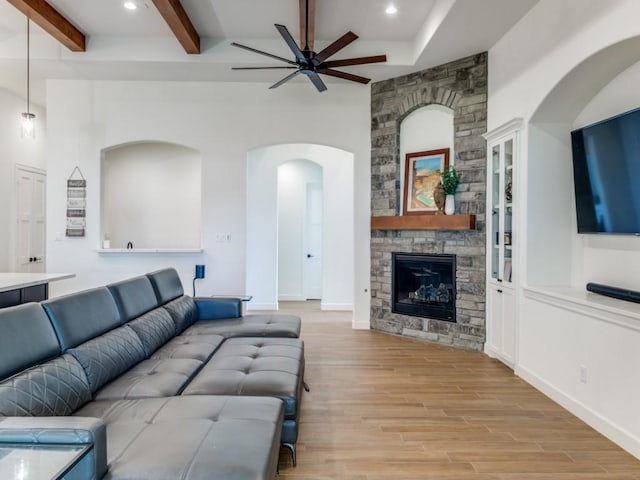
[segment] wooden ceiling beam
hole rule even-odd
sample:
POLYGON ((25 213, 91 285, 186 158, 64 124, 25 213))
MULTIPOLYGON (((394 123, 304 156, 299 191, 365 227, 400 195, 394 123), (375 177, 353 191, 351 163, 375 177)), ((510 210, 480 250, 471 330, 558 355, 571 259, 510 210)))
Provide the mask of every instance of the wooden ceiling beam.
POLYGON ((45 0, 6 0, 19 10, 70 50, 76 52, 86 52, 86 40, 85 35, 45 0))
POLYGON ((184 49, 189 54, 200 54, 200 37, 179 0, 153 0, 154 4, 184 49))

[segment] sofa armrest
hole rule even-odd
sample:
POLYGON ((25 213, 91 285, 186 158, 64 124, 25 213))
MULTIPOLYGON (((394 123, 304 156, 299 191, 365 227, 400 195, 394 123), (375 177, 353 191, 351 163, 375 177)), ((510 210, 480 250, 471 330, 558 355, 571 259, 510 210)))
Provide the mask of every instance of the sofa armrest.
POLYGON ((93 447, 65 478, 70 479, 101 479, 107 471, 106 427, 103 421, 97 418, 64 416, 66 417, 8 417, 0 418, 0 445, 5 444, 76 445, 93 445, 93 447))
POLYGON ((198 320, 210 320, 232 318, 238 318, 242 316, 242 301, 238 298, 223 298, 219 297, 215 298, 203 297, 196 297, 194 300, 196 304, 198 313, 198 320))

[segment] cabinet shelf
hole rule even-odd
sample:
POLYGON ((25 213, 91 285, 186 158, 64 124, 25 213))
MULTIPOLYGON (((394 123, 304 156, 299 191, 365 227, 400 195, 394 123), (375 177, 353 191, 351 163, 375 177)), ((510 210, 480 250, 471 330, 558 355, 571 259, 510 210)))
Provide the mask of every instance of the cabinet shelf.
POLYGON ((375 216, 371 217, 371 230, 474 230, 476 227, 476 215, 457 214, 459 215, 417 215, 395 216, 375 216))

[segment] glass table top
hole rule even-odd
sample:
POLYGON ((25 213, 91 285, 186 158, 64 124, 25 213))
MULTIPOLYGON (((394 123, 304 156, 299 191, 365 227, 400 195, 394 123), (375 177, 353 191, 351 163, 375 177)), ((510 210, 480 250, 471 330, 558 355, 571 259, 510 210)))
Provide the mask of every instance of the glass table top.
POLYGON ((56 445, 34 444, 22 444, 18 445, 0 445, 0 479, 7 480, 58 480, 64 475, 91 449, 91 445, 56 445))

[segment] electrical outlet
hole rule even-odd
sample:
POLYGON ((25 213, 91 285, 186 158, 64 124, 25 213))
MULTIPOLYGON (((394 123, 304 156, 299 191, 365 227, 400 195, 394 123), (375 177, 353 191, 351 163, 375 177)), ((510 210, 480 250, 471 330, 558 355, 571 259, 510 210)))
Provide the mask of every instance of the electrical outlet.
POLYGON ((580 367, 580 381, 585 384, 587 383, 587 370, 586 366, 582 365, 580 367))
POLYGON ((231 234, 229 233, 219 233, 215 235, 216 242, 219 243, 230 243, 231 241, 231 234))

